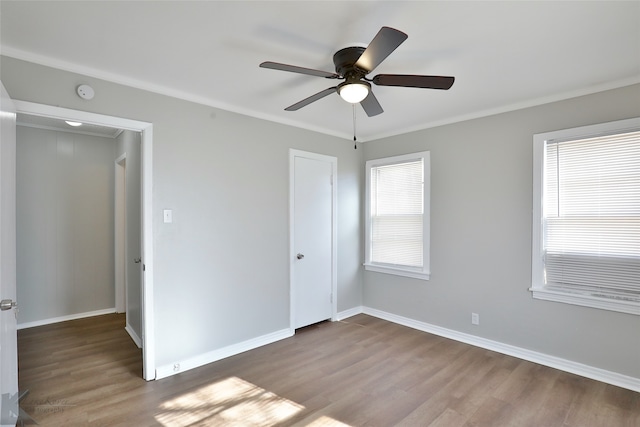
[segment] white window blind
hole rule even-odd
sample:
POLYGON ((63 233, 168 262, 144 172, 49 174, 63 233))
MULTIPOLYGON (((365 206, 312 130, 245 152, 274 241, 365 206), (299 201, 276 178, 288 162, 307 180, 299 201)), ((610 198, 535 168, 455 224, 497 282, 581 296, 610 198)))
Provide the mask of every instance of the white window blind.
POLYGON ((366 270, 426 280, 430 279, 429 260, 429 240, 430 236, 429 219, 430 155, 428 151, 366 161, 366 193, 367 197, 365 223, 365 261, 364 265, 366 270))
POLYGON ((423 160, 403 163, 371 167, 371 262, 414 267, 423 267, 423 160))
POLYGON ((640 132, 634 131, 625 133, 569 140, 546 141, 544 157, 543 212, 543 248, 545 283, 548 289, 568 292, 588 294, 592 296, 636 302, 640 302, 640 132))

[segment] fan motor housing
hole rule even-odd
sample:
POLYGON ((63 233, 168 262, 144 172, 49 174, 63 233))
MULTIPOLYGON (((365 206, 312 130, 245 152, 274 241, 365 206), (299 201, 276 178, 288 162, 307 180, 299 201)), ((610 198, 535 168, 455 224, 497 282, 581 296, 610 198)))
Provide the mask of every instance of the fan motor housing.
POLYGON ((346 47, 336 52, 333 57, 336 73, 343 77, 347 78, 351 77, 359 79, 366 74, 366 70, 361 70, 354 66, 357 61, 365 50, 367 48, 354 46, 355 47, 346 47))

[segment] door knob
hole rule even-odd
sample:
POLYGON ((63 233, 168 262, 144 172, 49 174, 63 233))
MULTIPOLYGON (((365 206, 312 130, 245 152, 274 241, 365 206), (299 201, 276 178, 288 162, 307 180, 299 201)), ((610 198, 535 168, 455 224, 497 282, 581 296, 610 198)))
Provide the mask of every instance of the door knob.
POLYGON ((296 257, 300 260, 304 258, 304 254, 298 253, 296 257))
POLYGON ((134 263, 139 263, 141 262, 141 258, 135 258, 134 261, 134 263))
POLYGON ((17 304, 16 302, 11 300, 12 299, 5 299, 1 301, 0 302, 0 310, 3 311, 9 310, 17 306, 17 304))

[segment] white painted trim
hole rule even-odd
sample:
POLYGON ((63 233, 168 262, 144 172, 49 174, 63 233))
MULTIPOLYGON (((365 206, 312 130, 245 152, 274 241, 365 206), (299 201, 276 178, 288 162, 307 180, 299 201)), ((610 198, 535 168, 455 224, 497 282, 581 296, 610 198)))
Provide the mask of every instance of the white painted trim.
POLYGON ((72 120, 104 126, 109 126, 132 131, 141 132, 142 182, 143 252, 143 261, 145 268, 142 301, 142 319, 143 376, 145 380, 155 380, 155 351, 154 318, 153 279, 153 212, 152 208, 153 184, 152 166, 153 128, 152 123, 76 110, 24 101, 15 100, 16 111, 20 113, 60 119, 72 120))
MULTIPOLYGON (((324 127, 311 125, 291 118, 268 114, 226 103, 191 93, 106 71, 73 63, 11 47, 3 46, 2 55, 13 58, 70 72, 96 78, 168 96, 265 120, 321 133, 352 141, 353 135, 349 133, 338 132, 324 127)), ((495 115, 537 106, 596 93, 607 91, 640 83, 640 77, 635 76, 628 78, 606 82, 575 90, 501 106, 458 116, 424 123, 395 131, 378 133, 365 138, 359 138, 359 142, 367 142, 441 126, 495 115)))
POLYGON ((294 334, 288 329, 283 329, 278 331, 215 350, 188 359, 176 361, 169 364, 158 367, 155 374, 156 379, 161 379, 223 359, 266 345, 291 337, 294 334), (173 369, 177 363, 179 367, 178 371, 173 369))
POLYGON ((618 312, 635 315, 640 315, 640 304, 635 301, 602 297, 598 297, 590 294, 577 292, 573 293, 552 290, 544 288, 530 288, 533 298, 543 300, 563 303, 618 312))
POLYGON ((579 139, 585 137, 590 137, 597 135, 605 134, 611 132, 618 132, 623 133, 627 131, 633 131, 640 127, 640 117, 625 119, 583 126, 540 133, 533 136, 534 142, 539 145, 550 140, 560 140, 568 138, 574 138, 579 139))
POLYGON ((431 171, 430 150, 369 160, 365 162, 365 209, 364 224, 365 232, 364 239, 365 261, 363 265, 365 270, 374 272, 407 277, 423 280, 430 281, 430 233, 431 213, 430 209, 431 187, 431 171), (372 231, 371 218, 371 170, 377 167, 412 162, 421 161, 423 166, 423 267, 414 267, 376 263, 371 262, 371 235, 372 231))
POLYGON ((295 260, 294 229, 294 195, 295 157, 301 157, 330 163, 332 168, 332 266, 332 310, 331 321, 337 321, 337 172, 338 170, 336 157, 293 149, 289 149, 289 256, 290 300, 290 333, 295 334, 294 301, 295 301, 294 270, 295 260))
POLYGON ((640 378, 632 377, 583 364, 538 352, 468 334, 411 319, 368 307, 364 307, 363 313, 408 327, 468 344, 550 367, 634 391, 640 392, 640 378))
POLYGON ((337 314, 337 320, 340 321, 353 316, 363 313, 364 307, 362 306, 358 306, 353 308, 342 311, 337 314))
MULTIPOLYGON (((5 87, 0 80, 0 239, 0 298, 19 303, 17 296, 16 281, 17 272, 16 263, 17 252, 16 239, 16 167, 17 145, 16 112, 14 104, 5 87)), ((17 324, 17 319, 18 307, 0 313, 0 425, 4 427, 15 426, 18 420, 19 406, 17 324)))
POLYGON ((141 338, 137 335, 134 329, 127 323, 125 327, 125 331, 127 332, 134 342, 138 348, 142 348, 142 342, 141 338))
POLYGON ((377 140, 428 129, 492 116, 562 101, 616 89, 633 85, 640 83, 640 77, 635 76, 633 77, 597 84, 584 88, 579 89, 523 101, 482 110, 470 113, 424 123, 396 131, 388 132, 384 132, 368 137, 364 142, 377 140))
POLYGON ((47 325, 71 320, 75 320, 85 318, 115 313, 115 308, 106 309, 93 311, 64 316, 23 323, 17 325, 17 330, 47 325))
POLYGON ((142 129, 141 140, 142 169, 141 173, 142 199, 141 213, 142 217, 142 246, 143 272, 142 295, 142 331, 143 353, 143 378, 148 381, 155 379, 156 366, 155 351, 155 329, 153 281, 154 277, 153 227, 153 172, 152 168, 153 162, 153 127, 150 125, 142 129))
POLYGON ((635 315, 640 315, 640 303, 630 298, 626 300, 621 298, 612 297, 604 297, 586 292, 549 288, 545 282, 545 273, 543 231, 544 230, 543 203, 545 183, 544 164, 544 157, 545 147, 548 141, 563 140, 570 138, 580 139, 614 132, 619 133, 638 130, 640 126, 640 117, 626 119, 541 133, 533 135, 533 141, 532 234, 532 253, 531 285, 530 290, 534 299, 550 301, 625 313, 635 315))
POLYGON ((375 272, 393 275, 413 278, 427 281, 430 280, 430 272, 423 273, 421 272, 415 272, 408 269, 397 268, 367 263, 363 264, 365 270, 375 272))
POLYGON ((337 302, 338 298, 337 275, 338 264, 337 255, 337 247, 338 237, 337 230, 338 226, 337 217, 337 197, 338 191, 337 187, 338 177, 338 159, 335 157, 328 157, 331 159, 332 169, 331 181, 332 183, 332 316, 331 321, 337 321, 337 302))
POLYGON ((353 136, 348 133, 341 133, 325 127, 316 126, 297 120, 293 117, 289 118, 265 113, 231 104, 214 99, 161 85, 153 84, 148 81, 143 81, 118 74, 107 72, 103 70, 71 63, 50 57, 3 46, 1 55, 45 66, 107 81, 187 101, 212 107, 252 117, 308 130, 345 139, 351 140, 353 136))
POLYGON ((103 138, 111 139, 115 140, 122 131, 118 130, 115 135, 106 135, 101 133, 88 131, 83 131, 71 129, 65 129, 63 130, 58 127, 36 124, 32 123, 16 122, 17 126, 20 126, 30 128, 46 130, 75 134, 93 136, 103 138))
POLYGON ((116 127, 121 129, 135 131, 141 131, 153 125, 151 123, 145 122, 113 116, 108 116, 84 111, 76 110, 19 100, 14 100, 17 112, 26 114, 65 120, 73 120, 95 125, 116 127))

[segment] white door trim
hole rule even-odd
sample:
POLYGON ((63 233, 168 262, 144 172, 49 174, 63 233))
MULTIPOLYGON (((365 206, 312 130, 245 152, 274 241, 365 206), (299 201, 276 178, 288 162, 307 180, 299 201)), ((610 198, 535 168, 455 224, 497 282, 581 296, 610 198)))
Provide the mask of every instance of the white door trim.
POLYGON ((294 270, 295 261, 294 232, 294 221, 295 217, 294 213, 295 177, 295 158, 299 157, 327 162, 331 164, 332 189, 331 228, 331 280, 332 308, 331 321, 337 321, 337 158, 335 157, 293 149, 289 149, 289 154, 289 259, 290 297, 290 330, 291 334, 295 333, 294 303, 295 301, 294 270))
POLYGON ((143 378, 148 381, 156 378, 155 365, 155 345, 153 301, 153 273, 154 269, 153 258, 153 225, 152 196, 153 192, 152 169, 153 127, 152 123, 70 109, 18 100, 14 100, 17 113, 21 113, 52 118, 71 120, 98 125, 108 126, 131 131, 141 132, 142 182, 142 226, 143 240, 142 247, 143 253, 144 277, 142 293, 142 320, 143 378))
MULTIPOLYGON (((16 169, 16 123, 15 104, 0 80, 0 184, 1 189, 0 208, 0 299, 7 299, 17 303, 16 286, 16 169)), ((0 312, 0 425, 7 427, 15 426, 19 415, 18 400, 19 393, 18 380, 18 363, 16 314, 18 307, 0 312)))

